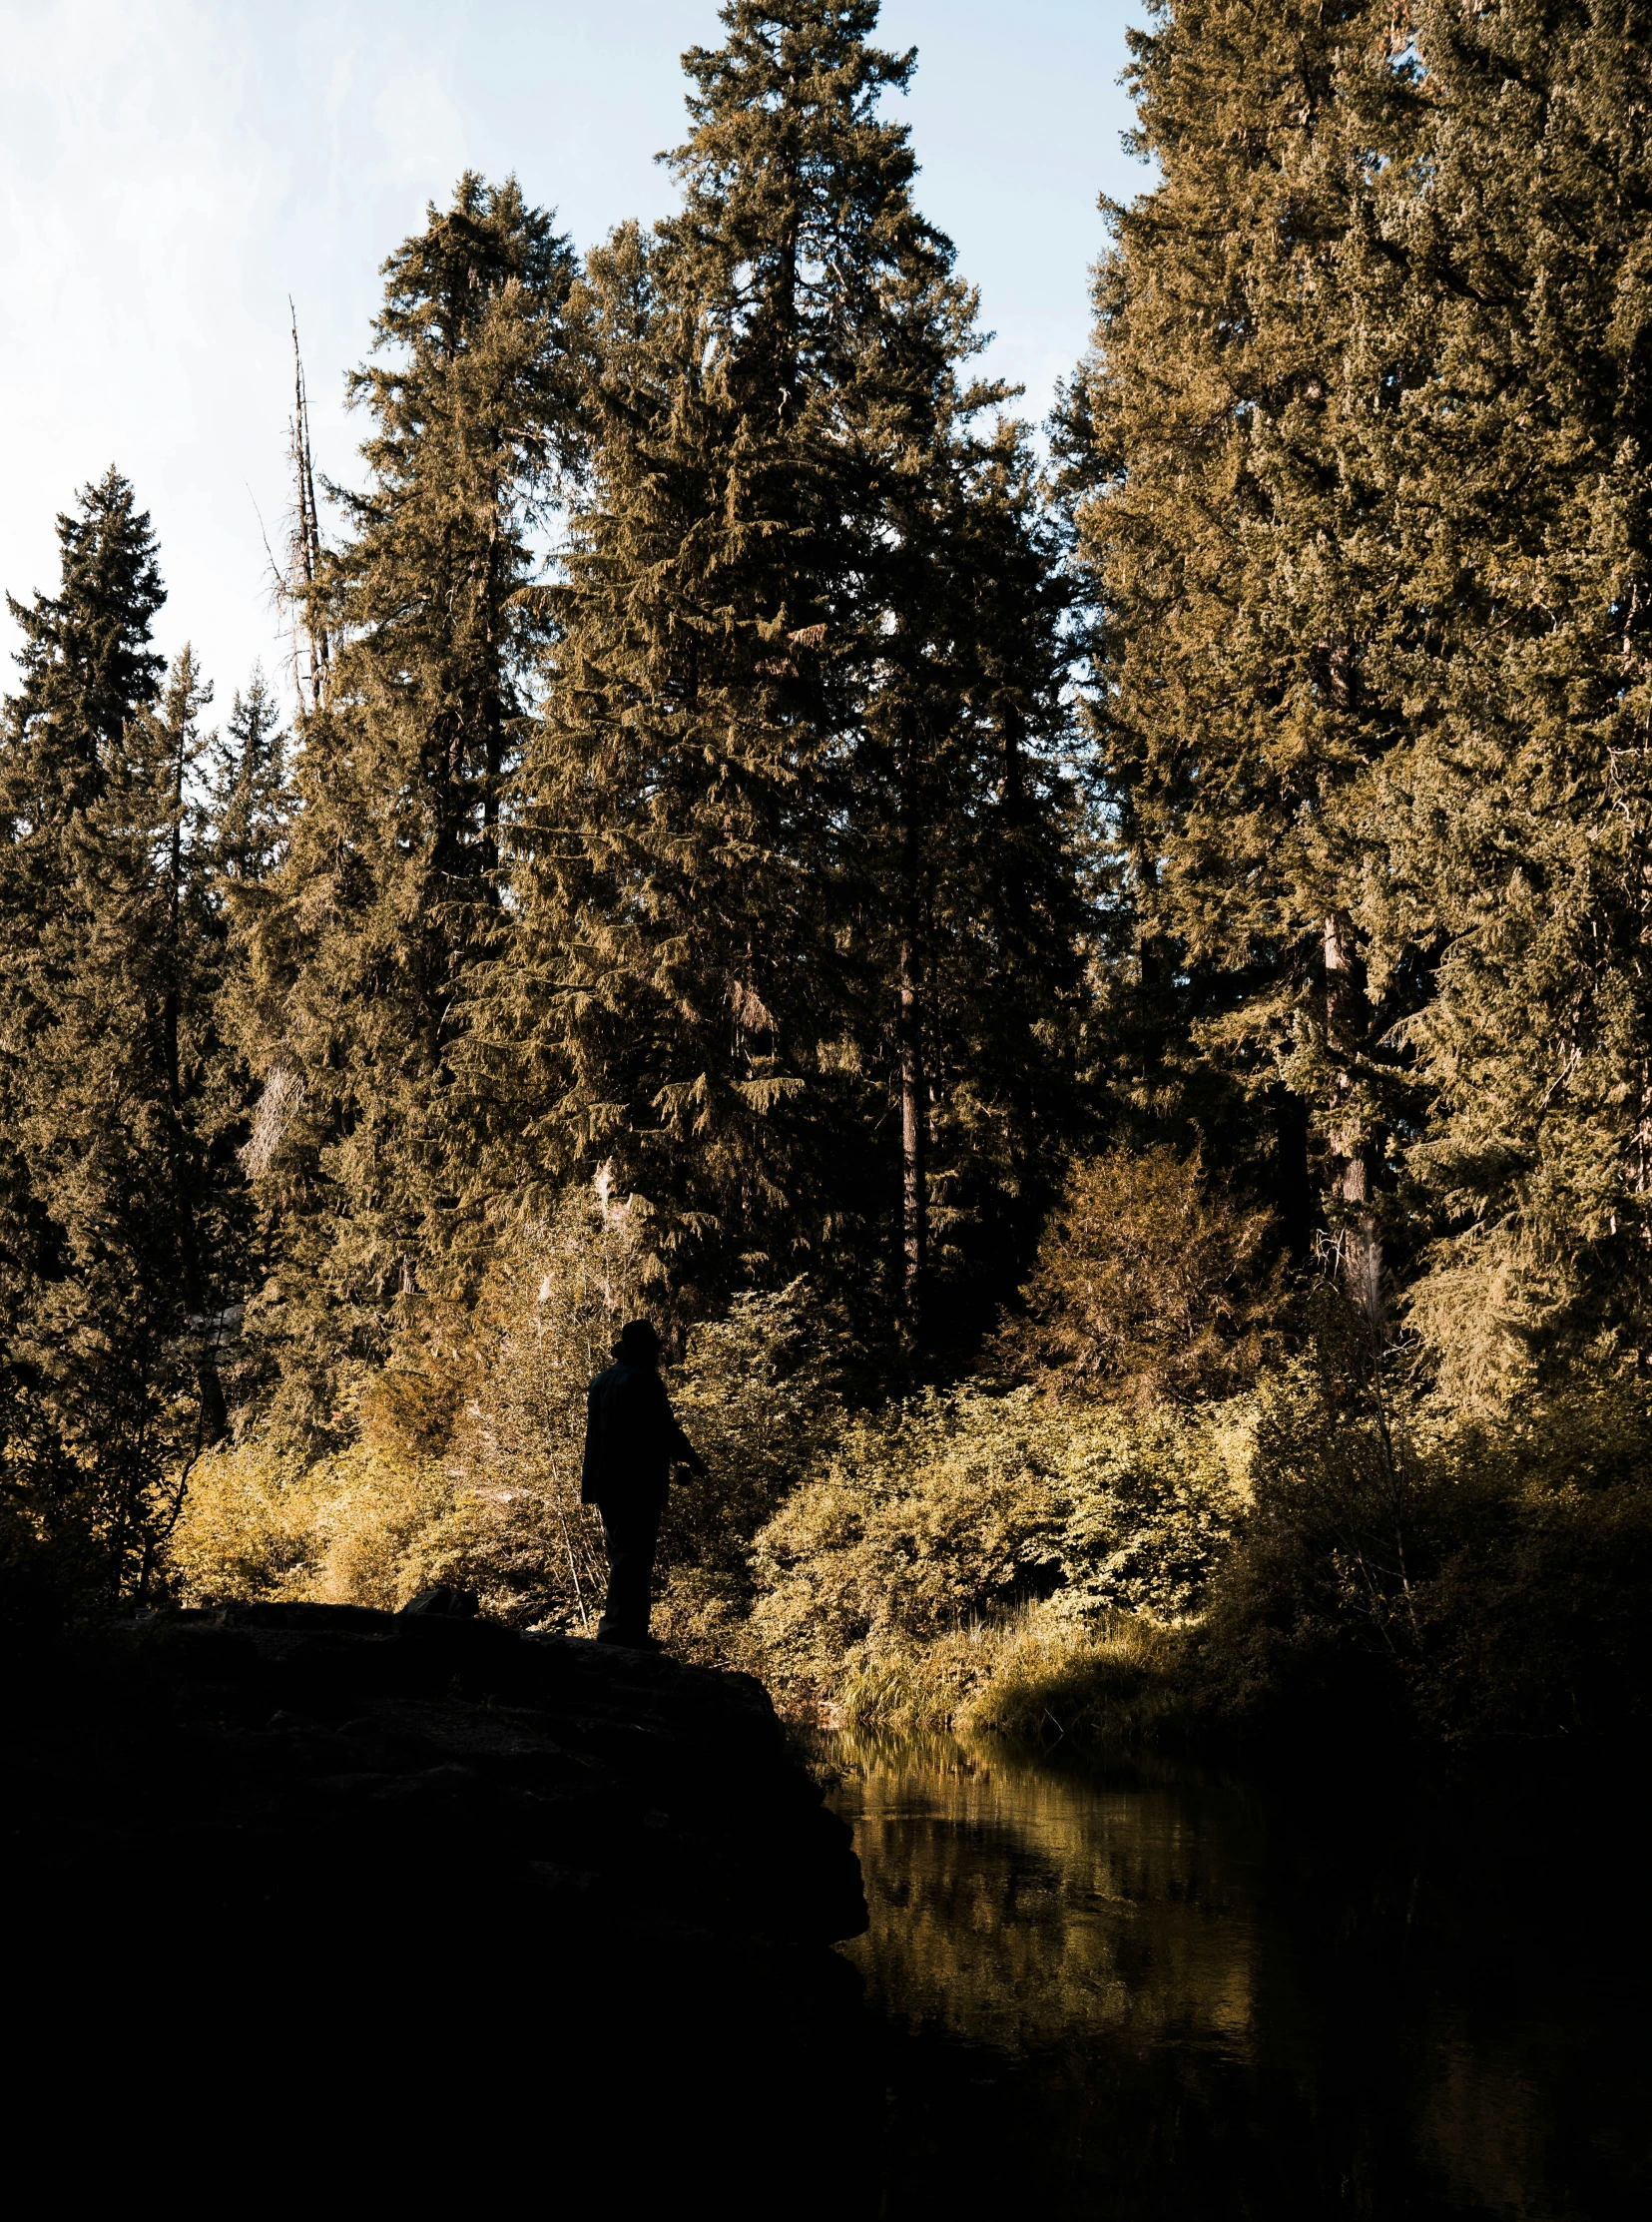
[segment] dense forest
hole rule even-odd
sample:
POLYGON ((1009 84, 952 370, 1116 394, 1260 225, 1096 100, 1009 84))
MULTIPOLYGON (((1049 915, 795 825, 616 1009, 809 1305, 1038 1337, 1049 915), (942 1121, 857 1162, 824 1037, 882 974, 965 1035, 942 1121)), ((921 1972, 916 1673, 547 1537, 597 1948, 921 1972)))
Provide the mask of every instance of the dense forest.
POLYGON ((462 1580, 516 1625, 588 1625, 601 1541, 576 1485, 584 1389, 623 1318, 646 1309, 668 1334, 676 1408, 711 1469, 672 1497, 661 1626, 681 1656, 752 1666, 793 1702, 856 1719, 1142 1740, 1334 1725, 1466 1744, 1608 1732, 1652 1701, 1642 1602, 1652 1554, 1652 11, 1631 0, 1158 0, 1130 48, 1144 191, 1105 210, 1091 345, 1042 430, 977 372, 977 300, 915 199, 916 156, 894 106, 916 63, 876 45, 877 0, 727 0, 720 47, 691 49, 678 213, 581 254, 516 186, 469 176, 385 262, 383 305, 348 391, 364 429, 360 491, 317 479, 297 373, 285 673, 251 676, 221 720, 193 654, 156 655, 162 560, 139 492, 112 467, 59 520, 60 582, 10 606, 23 641, 0 732, 0 1291, 6 1598, 33 1615, 262 1597, 401 1602, 430 1580, 462 1580))

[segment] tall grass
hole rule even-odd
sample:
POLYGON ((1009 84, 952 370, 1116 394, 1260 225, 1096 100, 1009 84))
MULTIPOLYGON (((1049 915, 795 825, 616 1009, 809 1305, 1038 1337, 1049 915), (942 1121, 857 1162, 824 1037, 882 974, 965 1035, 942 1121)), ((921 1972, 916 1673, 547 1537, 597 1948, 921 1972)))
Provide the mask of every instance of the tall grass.
POLYGON ((841 1684, 839 1706, 843 1727, 857 1733, 907 1735, 948 1732, 965 1740, 990 1734, 1045 1747, 1063 1743, 1112 1752, 1150 1747, 1160 1730, 1186 1713, 1188 1701, 1179 1634, 1131 1613, 1114 1612, 1088 1624, 1076 1623, 1046 1603, 1029 1605, 997 1621, 977 1621, 923 1645, 859 1662, 841 1684))

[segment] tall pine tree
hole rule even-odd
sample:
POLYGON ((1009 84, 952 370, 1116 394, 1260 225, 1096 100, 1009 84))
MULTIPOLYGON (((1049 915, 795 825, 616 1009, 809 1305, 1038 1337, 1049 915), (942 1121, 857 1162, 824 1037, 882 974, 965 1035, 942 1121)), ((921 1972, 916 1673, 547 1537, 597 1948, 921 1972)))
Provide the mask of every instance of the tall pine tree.
POLYGON ((1069 397, 1063 441, 1073 462, 1078 541, 1096 611, 1096 684, 1089 701, 1136 925, 1135 967, 1150 1063, 1130 1081, 1141 1105, 1195 1116, 1273 1189, 1300 1240, 1312 1172, 1356 1296, 1373 1311, 1380 1305, 1382 1191, 1415 1107, 1392 1032, 1426 994, 1426 969, 1408 948, 1375 972, 1361 900, 1380 844, 1381 764, 1406 736, 1398 700, 1383 683, 1392 618, 1392 555, 1380 521, 1387 471, 1370 430, 1400 398, 1394 366, 1369 343, 1368 327, 1399 279, 1373 213, 1387 178, 1406 172, 1418 149, 1417 72, 1392 9, 1361 0, 1257 10, 1244 0, 1168 5, 1133 40, 1140 152, 1158 163, 1160 181, 1132 205, 1109 210, 1115 245, 1098 270, 1096 347, 1069 397))
POLYGON ((249 895, 269 882, 284 857, 293 810, 287 736, 282 726, 280 705, 267 684, 262 665, 256 665, 245 694, 236 692, 223 740, 211 753, 209 811, 216 847, 216 869, 222 893, 249 895))
MULTIPOLYGON (((952 275, 950 246, 914 210, 910 141, 877 107, 914 65, 871 46, 875 4, 731 0, 722 48, 689 53, 691 137, 673 157, 685 206, 648 237, 629 227, 592 259, 584 306, 592 371, 592 475, 575 514, 547 707, 523 780, 523 967, 494 1024, 531 1045, 538 1162, 611 1161, 622 1185, 643 1197, 684 1294, 805 1267, 892 1276, 915 1308, 926 1262, 929 1127, 947 1059, 932 1046, 948 1004, 930 993, 937 921, 964 938, 962 883, 1000 832, 1024 852, 1046 823, 1038 760, 1054 689, 1035 563, 1023 463, 984 460, 965 427, 997 392, 963 393, 957 370, 974 347, 973 298, 952 275), (996 591, 1022 594, 1023 626, 999 609, 996 681, 980 618, 993 596, 963 574, 990 539, 996 591), (1012 803, 999 804, 1003 757, 976 744, 1000 711, 1019 723, 1012 803), (916 599, 945 578, 932 626, 916 599)), ((989 965, 974 982, 964 1029, 1023 991, 989 965)))
POLYGON ((20 693, 8 699, 0 739, 0 1324, 4 1338, 7 1488, 20 1494, 24 1530, 72 1545, 90 1524, 79 1469, 41 1407, 30 1342, 42 1289, 61 1272, 61 1241, 45 1199, 37 1194, 21 1132, 38 1038, 50 1023, 54 985, 43 962, 42 930, 65 902, 73 871, 65 846, 72 817, 101 790, 102 756, 139 705, 152 699, 163 660, 150 648, 150 626, 164 597, 148 518, 137 510, 130 485, 113 469, 82 491, 75 513, 58 516, 61 588, 26 605, 8 596, 8 606, 23 635, 20 693))
POLYGON ((1354 905, 1385 963, 1419 947, 1437 955, 1437 988, 1406 1031, 1430 1113, 1407 1156, 1410 1199, 1428 1243, 1410 1311, 1457 1391, 1499 1396, 1539 1368, 1601 1345, 1643 1365, 1652 1359, 1652 147, 1644 91, 1652 70, 1652 12, 1591 0, 1491 0, 1485 5, 1419 4, 1413 15, 1427 166, 1386 180, 1378 209, 1384 244, 1405 278, 1372 303, 1373 337, 1405 392, 1380 423, 1390 490, 1384 502, 1398 610, 1390 686, 1407 703, 1408 744, 1388 770, 1383 863, 1354 905))
POLYGON ((423 1289, 461 1288, 481 1228, 477 1173, 496 1106, 471 1082, 462 1039, 468 979, 499 934, 500 800, 518 749, 538 619, 532 534, 561 464, 571 455, 575 419, 562 319, 574 259, 546 214, 528 208, 513 180, 494 188, 467 174, 452 202, 389 259, 374 363, 353 375, 350 394, 371 416, 365 493, 339 493, 349 530, 343 546, 318 560, 311 632, 329 641, 320 706, 302 719, 295 816, 285 856, 251 925, 247 1041, 265 1087, 250 1158, 279 1229, 281 1264, 258 1316, 277 1345, 304 1424, 327 1425, 349 1366, 374 1360, 393 1306, 423 1289))
POLYGON ((30 1497, 27 1512, 38 1534, 73 1529, 92 1544, 107 1588, 145 1591, 193 1458, 224 1431, 227 1415, 217 1357, 235 1170, 229 1144, 239 1104, 227 1099, 213 1016, 223 939, 213 915, 208 848, 193 788, 204 745, 198 718, 208 696, 187 648, 154 705, 159 659, 149 647, 150 623, 163 598, 151 531, 125 482, 113 473, 82 496, 79 516, 60 520, 64 578, 58 595, 13 607, 25 632, 22 690, 7 705, 3 760, 7 839, 4 853, 5 1003, 1 1065, 14 1197, 25 1201, 24 1241, 8 1226, 7 1363, 31 1409, 27 1456, 7 1463, 30 1497))
POLYGON ((1000 1292, 1048 1198, 1050 1172, 1073 1128, 1074 1023, 1079 1007, 1076 949, 1084 926, 1076 887, 1074 800, 1058 762, 1068 728, 1063 700, 1065 583, 1020 429, 1002 422, 983 436, 968 423, 975 403, 1002 399, 996 390, 954 392, 945 382, 924 448, 907 428, 872 481, 870 549, 862 570, 877 646, 860 692, 854 742, 840 757, 844 803, 835 847, 862 987, 855 1019, 867 1064, 883 1049, 897 1078, 901 1145, 900 1292, 909 1328, 942 1296, 953 1327, 969 1323, 974 1293, 1000 1292))

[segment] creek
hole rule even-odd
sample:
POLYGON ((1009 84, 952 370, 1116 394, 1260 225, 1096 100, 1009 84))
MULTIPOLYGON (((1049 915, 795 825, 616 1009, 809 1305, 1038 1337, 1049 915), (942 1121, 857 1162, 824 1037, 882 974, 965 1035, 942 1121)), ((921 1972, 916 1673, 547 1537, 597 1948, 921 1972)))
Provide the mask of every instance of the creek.
POLYGON ((1171 2222, 1312 2216, 1508 2218, 1508 2222, 1607 2222, 1652 2210, 1646 1881, 1633 1783, 1581 1792, 1547 1778, 1488 1792, 1387 1783, 1356 1793, 1309 1776, 1288 1790, 1078 1770, 940 1743, 884 1746, 830 1738, 831 1803, 852 1823, 872 1919, 868 1935, 840 1949, 861 1969, 880 2053, 882 2215, 1021 2214, 1171 2222))

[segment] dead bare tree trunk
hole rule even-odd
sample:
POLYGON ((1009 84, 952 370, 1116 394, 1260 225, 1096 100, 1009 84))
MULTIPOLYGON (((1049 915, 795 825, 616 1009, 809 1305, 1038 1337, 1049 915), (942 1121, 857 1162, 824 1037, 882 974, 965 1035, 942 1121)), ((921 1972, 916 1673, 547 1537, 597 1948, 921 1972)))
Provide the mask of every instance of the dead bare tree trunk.
POLYGON ((295 506, 290 548, 287 593, 298 615, 307 643, 309 709, 313 712, 320 706, 331 646, 318 600, 317 581, 322 551, 312 458, 306 388, 295 318, 289 298, 294 365, 294 398, 290 450, 295 486, 295 506))

